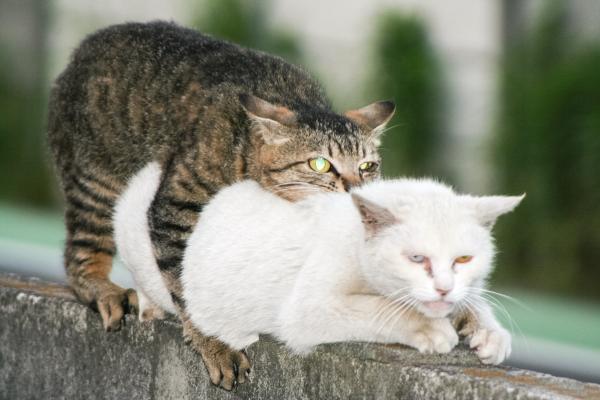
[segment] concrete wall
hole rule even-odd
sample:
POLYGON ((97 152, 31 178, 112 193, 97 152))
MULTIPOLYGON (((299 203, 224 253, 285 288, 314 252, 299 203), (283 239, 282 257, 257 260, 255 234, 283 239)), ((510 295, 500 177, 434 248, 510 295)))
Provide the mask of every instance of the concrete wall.
POLYGON ((181 341, 181 327, 175 320, 141 324, 133 317, 128 318, 126 326, 120 332, 108 334, 102 330, 99 315, 75 301, 70 291, 62 286, 35 281, 25 281, 5 275, 0 277, 0 399, 109 398, 161 399, 427 399, 437 398, 458 399, 600 399, 600 386, 512 368, 482 366, 470 351, 462 347, 447 355, 421 355, 413 350, 397 346, 386 346, 351 343, 320 346, 313 354, 303 357, 291 355, 277 343, 265 338, 250 347, 248 353, 254 364, 251 381, 230 393, 210 385, 200 358, 181 341))

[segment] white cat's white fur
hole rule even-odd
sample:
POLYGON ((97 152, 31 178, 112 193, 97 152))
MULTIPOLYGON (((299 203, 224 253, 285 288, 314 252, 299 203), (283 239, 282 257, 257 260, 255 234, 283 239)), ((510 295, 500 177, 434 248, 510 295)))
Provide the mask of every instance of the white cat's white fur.
MULTIPOLYGON (((483 363, 500 363, 510 352, 510 335, 496 320, 489 306, 477 296, 492 268, 494 251, 490 229, 498 216, 513 209, 522 197, 474 197, 456 194, 449 187, 431 180, 402 179, 371 183, 354 190, 352 195, 341 193, 317 194, 297 203, 291 203, 263 190, 254 182, 242 182, 221 190, 204 209, 200 222, 189 239, 183 262, 183 284, 186 309, 192 321, 204 334, 213 335, 239 350, 258 340, 258 333, 272 334, 296 352, 306 352, 319 343, 345 341, 368 341, 406 344, 424 352, 448 352, 458 343, 458 336, 448 317, 464 308, 474 313, 476 325, 468 334, 471 346, 476 348, 483 363), (472 255, 470 263, 456 264, 455 258, 472 255)), ((119 251, 137 257, 126 262, 136 275, 159 275, 152 253, 124 248, 138 245, 148 233, 145 226, 138 230, 139 221, 128 227, 135 216, 122 214, 123 218, 116 217, 116 229, 130 231, 135 240, 117 241, 119 251)), ((127 191, 154 193, 160 175, 146 172, 145 181, 133 179, 127 191)), ((146 217, 138 193, 131 201, 139 202, 128 210, 146 217)), ((163 302, 144 289, 156 304, 163 302)))

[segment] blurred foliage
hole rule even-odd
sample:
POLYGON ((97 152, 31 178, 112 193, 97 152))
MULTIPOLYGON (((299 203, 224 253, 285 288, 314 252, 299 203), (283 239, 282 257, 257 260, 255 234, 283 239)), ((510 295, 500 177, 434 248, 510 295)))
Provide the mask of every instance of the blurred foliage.
POLYGON ((24 49, 16 49, 0 41, 0 198, 16 204, 46 207, 53 204, 53 183, 48 164, 48 154, 45 144, 45 116, 47 89, 46 76, 46 58, 45 47, 47 11, 45 2, 34 2, 33 10, 39 23, 33 33, 31 47, 24 49), (23 78, 23 62, 33 62, 33 67, 28 69, 30 76, 23 78))
POLYGON ((297 39, 289 32, 271 29, 268 21, 270 1, 264 0, 245 1, 241 0, 207 0, 198 3, 197 16, 192 24, 196 29, 245 46, 257 49, 277 55, 295 64, 303 64, 301 48, 297 39))
POLYGON ((442 136, 440 131, 441 99, 441 81, 439 67, 432 47, 427 36, 424 23, 415 17, 403 15, 390 11, 381 15, 378 20, 373 46, 372 68, 368 91, 371 98, 392 99, 396 104, 396 112, 385 133, 381 151, 382 155, 384 172, 387 176, 410 175, 437 175, 449 179, 442 171, 438 153, 442 136))
POLYGON ((579 44, 570 36, 562 3, 553 2, 545 9, 536 26, 517 43, 507 47, 501 85, 501 107, 495 157, 500 191, 513 194, 527 192, 527 197, 514 216, 499 225, 498 238, 502 245, 499 262, 502 266, 497 272, 497 279, 501 282, 560 293, 599 298, 600 270, 597 265, 600 255, 600 43, 579 44))

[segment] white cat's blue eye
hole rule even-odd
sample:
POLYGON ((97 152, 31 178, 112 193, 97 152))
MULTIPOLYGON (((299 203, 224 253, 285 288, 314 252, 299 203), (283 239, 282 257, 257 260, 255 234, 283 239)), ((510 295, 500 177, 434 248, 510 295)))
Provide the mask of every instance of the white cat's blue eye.
POLYGON ((410 261, 417 263, 423 263, 425 260, 425 256, 419 255, 412 255, 408 257, 410 261))

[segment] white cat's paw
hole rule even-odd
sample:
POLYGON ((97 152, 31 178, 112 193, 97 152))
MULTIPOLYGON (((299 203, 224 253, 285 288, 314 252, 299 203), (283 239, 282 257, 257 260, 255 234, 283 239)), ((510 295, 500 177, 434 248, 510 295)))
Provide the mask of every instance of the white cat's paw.
POLYGON ((155 304, 146 296, 142 290, 138 290, 138 301, 139 305, 138 318, 140 322, 144 322, 151 321, 157 319, 164 319, 166 315, 164 310, 155 304))
POLYGON ((144 309, 140 309, 138 318, 140 322, 146 322, 156 320, 161 320, 165 318, 166 314, 164 310, 157 306, 152 306, 150 307, 145 307, 144 309))
POLYGON ((411 345, 417 349, 420 353, 448 353, 458 344, 459 338, 455 330, 450 321, 446 318, 439 319, 429 319, 415 335, 411 345))
POLYGON ((479 328, 472 336, 469 343, 470 347, 476 349, 477 355, 484 364, 499 364, 505 360, 511 353, 511 334, 503 328, 491 329, 479 328))

